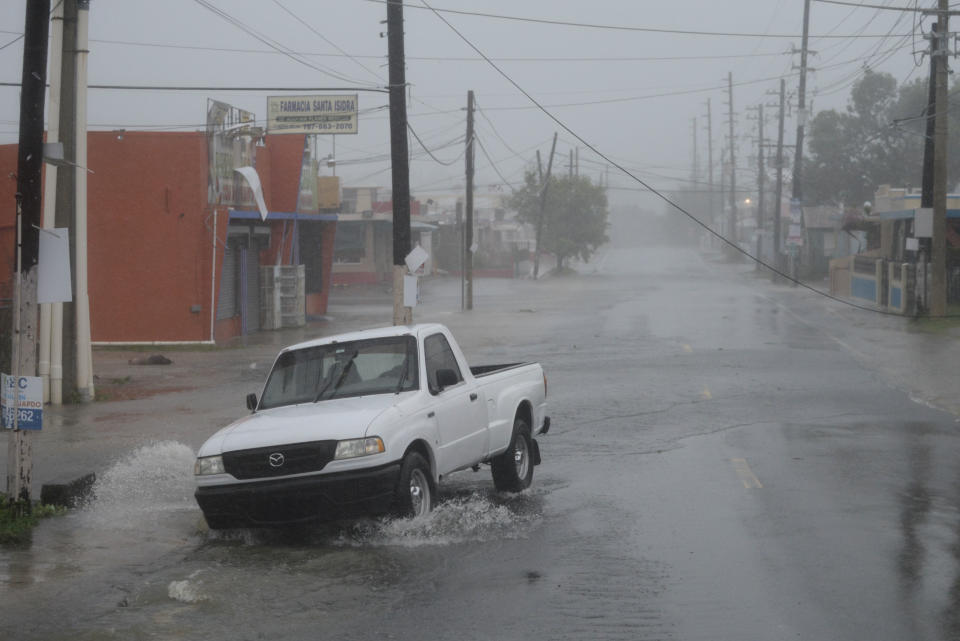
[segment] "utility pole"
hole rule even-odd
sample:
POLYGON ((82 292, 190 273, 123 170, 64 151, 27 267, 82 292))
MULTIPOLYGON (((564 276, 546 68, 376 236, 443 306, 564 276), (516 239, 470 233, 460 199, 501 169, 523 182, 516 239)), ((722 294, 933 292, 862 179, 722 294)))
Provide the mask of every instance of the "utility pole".
POLYGON ((948 71, 946 58, 949 54, 949 19, 950 13, 948 0, 938 0, 937 48, 932 55, 938 59, 936 66, 933 189, 933 224, 931 248, 931 281, 930 312, 933 317, 946 315, 946 220, 947 198, 947 143, 948 125, 947 118, 948 96, 948 71))
MULTIPOLYGON (((726 149, 721 144, 720 155, 720 182, 719 191, 720 215, 719 217, 722 222, 723 218, 723 204, 726 198, 726 182, 727 178, 726 163, 724 159, 726 155, 726 149)), ((726 247, 723 248, 726 252, 726 247)))
POLYGON ((937 69, 939 58, 937 52, 939 45, 938 24, 933 23, 929 37, 930 43, 930 67, 928 83, 928 99, 925 114, 925 133, 921 183, 921 208, 933 208, 934 179, 935 116, 937 108, 936 103, 937 69))
MULTIPOLYGON (((59 113, 60 138, 63 144, 64 159, 76 164, 77 158, 77 91, 76 87, 78 0, 63 0, 61 78, 59 113)), ((70 395, 77 389, 76 306, 74 301, 51 304, 51 331, 50 375, 51 405, 61 405, 65 395, 70 395)), ((75 210, 77 172, 67 168, 57 172, 54 227, 69 229, 69 251, 74 265, 77 252, 75 210)))
MULTIPOLYGON (((765 175, 764 152, 764 119, 763 104, 759 104, 758 109, 758 196, 756 219, 756 229, 757 233, 756 248, 757 258, 762 260, 762 234, 764 226, 765 198, 765 175)), ((761 263, 757 262, 755 268, 759 271, 761 263)))
POLYGON ((403 0, 387 0, 387 6, 390 126, 391 135, 393 223, 393 296, 394 304, 393 325, 407 325, 412 323, 412 308, 404 306, 404 292, 405 258, 411 249, 409 168, 408 155, 404 38, 403 29, 403 0))
MULTIPOLYGON (((781 239, 781 211, 783 180, 783 152, 785 105, 785 80, 781 78, 780 85, 779 119, 776 163, 777 167, 776 190, 774 214, 773 237, 774 265, 777 270, 782 270, 780 245, 781 239)), ((778 275, 775 271, 772 278, 776 279, 778 275)))
POLYGON ((535 239, 536 247, 535 252, 533 277, 536 280, 539 274, 539 261, 541 249, 541 242, 547 195, 550 180, 555 149, 558 134, 555 132, 547 165, 547 169, 545 179, 542 183, 540 210, 538 219, 535 239))
MULTIPOLYGON (((43 401, 58 405, 62 404, 62 342, 57 341, 57 351, 53 350, 54 343, 52 329, 55 307, 59 319, 57 327, 62 328, 62 304, 40 304, 40 321, 38 375, 42 378, 44 391, 43 401), (57 386, 57 396, 53 397, 54 378, 57 386)), ((47 143, 56 143, 60 141, 60 104, 63 30, 63 2, 58 2, 52 10, 50 30, 49 58, 49 97, 47 123, 47 143)), ((56 195, 59 171, 57 166, 51 164, 46 167, 44 185, 42 227, 46 229, 53 229, 56 203, 56 195)), ((58 329, 58 337, 63 333, 58 329)))
MULTIPOLYGON (((732 72, 728 72, 728 76, 729 142, 730 179, 729 202, 730 208, 728 221, 729 227, 727 235, 729 241, 736 245, 738 244, 737 227, 736 182, 735 140, 732 72)), ((732 247, 728 246, 728 257, 735 258, 739 255, 732 247)))
POLYGON ((692 120, 692 142, 693 146, 692 149, 693 153, 692 162, 692 173, 691 177, 693 182, 696 183, 698 179, 699 169, 698 165, 697 142, 697 119, 695 116, 692 120))
MULTIPOLYGON (((799 221, 802 240, 803 226, 802 201, 802 167, 804 132, 807 116, 805 100, 808 46, 810 0, 805 0, 804 5, 798 101, 798 122, 793 172, 792 189, 791 216, 795 210, 799 209, 799 221)), ((791 276, 796 284, 800 251, 798 247, 791 250, 791 276)))
POLYGON ((468 90, 466 145, 465 157, 466 191, 465 254, 466 258, 464 267, 466 282, 466 310, 473 310, 473 261, 474 189, 474 91, 468 90))
POLYGON ((711 225, 715 227, 716 223, 714 177, 712 135, 712 116, 711 101, 708 97, 707 104, 707 135, 708 157, 708 171, 709 193, 708 199, 710 214, 711 225))
POLYGON ((465 255, 466 251, 465 238, 465 233, 463 223, 463 200, 457 199, 455 209, 456 223, 459 234, 459 255, 460 277, 461 310, 465 310, 465 255))
MULTIPOLYGON (((16 379, 21 376, 35 376, 37 364, 37 271, 42 205, 42 177, 44 118, 50 0, 29 0, 26 6, 21 93, 16 198, 17 228, 15 249, 16 279, 12 337, 11 375, 16 379)), ((19 429, 18 390, 14 391, 11 443, 8 447, 7 495, 20 503, 18 508, 29 513, 32 476, 32 450, 29 432, 19 429)))

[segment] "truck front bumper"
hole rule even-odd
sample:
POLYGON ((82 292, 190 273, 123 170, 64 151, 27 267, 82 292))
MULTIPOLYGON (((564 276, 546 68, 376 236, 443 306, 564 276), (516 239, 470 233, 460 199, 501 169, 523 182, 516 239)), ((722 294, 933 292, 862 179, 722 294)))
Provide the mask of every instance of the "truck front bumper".
POLYGON ((393 505, 401 464, 396 462, 379 467, 341 473, 259 481, 218 486, 205 486, 197 488, 195 497, 211 529, 220 529, 240 527, 262 527, 313 521, 326 521, 387 513, 393 505))

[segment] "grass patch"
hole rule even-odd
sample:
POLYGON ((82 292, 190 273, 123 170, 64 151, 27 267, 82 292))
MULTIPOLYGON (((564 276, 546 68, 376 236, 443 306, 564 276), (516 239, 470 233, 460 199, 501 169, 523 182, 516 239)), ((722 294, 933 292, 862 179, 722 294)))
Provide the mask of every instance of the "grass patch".
POLYGON ((0 495, 0 545, 22 545, 30 542, 33 529, 41 519, 65 513, 66 508, 36 504, 27 505, 22 501, 11 501, 5 495, 0 495))
POLYGON ((960 331, 960 304, 953 304, 948 305, 945 317, 938 318, 920 317, 915 320, 911 325, 911 329, 914 331, 939 334, 952 333, 960 331))

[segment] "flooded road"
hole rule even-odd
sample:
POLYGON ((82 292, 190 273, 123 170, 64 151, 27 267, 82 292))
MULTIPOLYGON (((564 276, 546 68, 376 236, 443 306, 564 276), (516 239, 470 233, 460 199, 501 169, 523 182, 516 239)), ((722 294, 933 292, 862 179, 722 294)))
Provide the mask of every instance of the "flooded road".
MULTIPOLYGON (((447 323, 473 363, 539 360, 547 372, 553 430, 540 440, 543 458, 530 490, 515 496, 495 494, 488 469, 456 474, 441 489, 437 510, 424 522, 373 520, 283 531, 208 532, 193 501, 193 450, 218 426, 241 414, 244 393, 255 390, 276 347, 269 344, 177 358, 202 368, 193 388, 144 399, 97 404, 37 444, 39 469, 97 465, 98 481, 91 505, 42 523, 28 548, 0 550, 0 638, 8 639, 680 639, 956 639, 960 634, 960 432, 956 416, 918 398, 876 341, 888 333, 904 344, 900 322, 828 311, 825 302, 754 277, 750 267, 723 264, 683 248, 653 249, 620 240, 575 276, 539 282, 478 280, 474 313, 460 313, 458 282, 428 281, 416 320, 447 323)), ((362 318, 367 309, 356 301, 334 307, 333 316, 362 318)))

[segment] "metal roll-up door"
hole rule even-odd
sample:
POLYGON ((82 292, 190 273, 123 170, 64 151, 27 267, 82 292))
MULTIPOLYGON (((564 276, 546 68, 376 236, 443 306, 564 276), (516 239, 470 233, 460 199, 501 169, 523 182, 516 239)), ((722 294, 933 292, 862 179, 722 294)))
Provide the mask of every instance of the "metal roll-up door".
POLYGON ((250 243, 251 247, 245 252, 246 297, 245 319, 244 324, 247 332, 260 331, 260 257, 259 244, 258 240, 252 240, 250 243))
POLYGON ((238 262, 239 249, 236 239, 230 238, 227 243, 224 253, 216 317, 218 321, 233 318, 239 311, 237 303, 238 294, 237 287, 239 275, 238 262))

